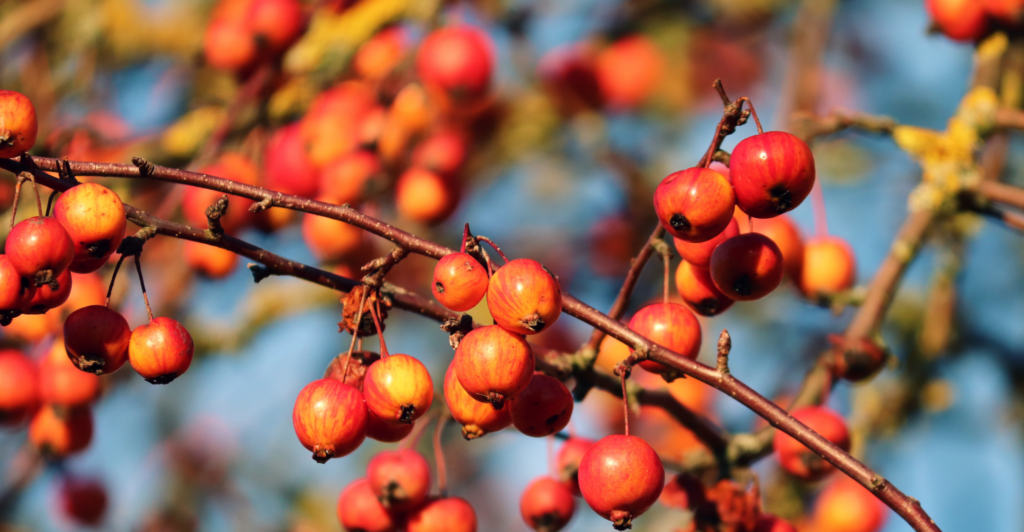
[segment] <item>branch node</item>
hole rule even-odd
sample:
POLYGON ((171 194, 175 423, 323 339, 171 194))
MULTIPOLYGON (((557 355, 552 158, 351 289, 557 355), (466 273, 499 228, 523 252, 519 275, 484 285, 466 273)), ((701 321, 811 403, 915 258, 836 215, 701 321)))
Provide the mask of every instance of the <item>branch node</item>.
POLYGON ((206 208, 205 213, 208 223, 208 232, 215 238, 219 238, 224 234, 224 230, 220 220, 226 213, 229 203, 229 197, 225 194, 220 197, 216 202, 206 208))
POLYGON ((253 277, 254 282, 258 283, 267 278, 276 274, 271 269, 261 264, 253 263, 249 263, 247 266, 253 277))
POLYGON ((648 359, 649 354, 646 346, 641 346, 638 348, 633 350, 633 353, 628 357, 619 362, 615 367, 613 371, 616 376, 628 378, 631 373, 632 367, 641 362, 648 359))
POLYGON ((362 266, 360 271, 369 272, 362 279, 363 284, 373 289, 377 290, 382 286, 384 277, 391 269, 405 258, 409 253, 407 249, 400 247, 396 247, 389 252, 386 256, 375 259, 362 266))
POLYGON ((139 157, 133 157, 132 162, 135 166, 139 168, 140 175, 144 177, 148 177, 153 175, 155 171, 155 165, 151 162, 143 158, 139 157))
POLYGON ((141 255, 144 243, 157 234, 157 228, 153 226, 145 226, 134 235, 125 237, 117 248, 116 252, 122 255, 136 256, 141 255))
POLYGON ((730 371, 728 363, 728 357, 731 351, 731 337, 727 330, 723 330, 717 344, 717 363, 716 367, 721 379, 730 374, 730 371))
POLYGON ((273 205, 273 199, 269 196, 265 196, 261 201, 253 203, 249 208, 249 211, 253 213, 259 213, 264 211, 268 209, 273 205))
POLYGON ((69 161, 65 158, 57 163, 58 177, 75 185, 80 184, 71 168, 69 161))
POLYGON ((449 334, 449 343, 453 350, 457 349, 459 344, 466 334, 472 331, 473 327, 473 319, 467 314, 461 314, 458 318, 452 317, 445 320, 439 327, 449 334))

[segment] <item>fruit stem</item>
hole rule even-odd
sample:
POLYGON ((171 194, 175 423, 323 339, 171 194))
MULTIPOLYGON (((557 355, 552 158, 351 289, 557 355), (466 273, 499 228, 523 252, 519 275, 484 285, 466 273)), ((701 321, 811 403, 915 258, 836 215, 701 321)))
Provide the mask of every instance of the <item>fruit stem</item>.
MULTIPOLYGON (((150 323, 154 318, 150 303, 145 286, 142 273, 140 261, 141 254, 135 255, 135 263, 140 283, 142 293, 150 323)), ((122 255, 122 261, 125 256, 122 255)))
POLYGON ((671 252, 662 253, 664 267, 663 292, 663 304, 667 305, 669 302, 670 271, 671 257, 671 252))
POLYGON ((464 228, 463 234, 461 242, 460 253, 466 253, 467 240, 469 239, 470 231, 470 227, 468 223, 465 223, 464 228))
POLYGON ((433 437, 433 447, 437 471, 438 485, 441 498, 447 497, 447 480, 445 459, 441 442, 441 438, 444 426, 448 417, 448 413, 444 412, 438 418, 433 437))
POLYGON ((113 271, 106 296, 106 301, 105 305, 108 309, 110 305, 113 287, 118 273, 121 266, 126 257, 123 253, 117 262, 113 271))
POLYGON ((702 168, 709 168, 710 164, 712 161, 714 153, 719 143, 723 123, 721 120, 717 126, 712 142, 705 154, 703 158, 704 163, 702 168))
POLYGON ((621 374, 621 381, 623 400, 624 426, 624 431, 626 436, 629 436, 629 415, 628 396, 626 382, 627 376, 629 372, 623 371, 621 374))
POLYGON ((375 309, 376 305, 371 303, 370 310, 377 332, 379 339, 381 354, 382 357, 390 356, 386 346, 386 344, 382 334, 382 329, 378 314, 379 309, 375 309))
POLYGON ((823 193, 823 188, 819 180, 816 180, 812 189, 813 197, 812 202, 814 213, 814 223, 816 236, 820 237, 824 237, 828 235, 827 213, 823 193))
POLYGON ((348 352, 348 357, 346 360, 345 367, 343 373, 342 381, 347 378, 349 366, 352 358, 353 349, 354 349, 358 335, 360 323, 361 323, 366 297, 368 290, 364 285, 357 313, 353 335, 348 352))
POLYGON ((506 264, 510 261, 506 255, 503 252, 492 240, 487 237, 483 236, 478 236, 475 238, 479 241, 486 242, 499 254, 506 264))
POLYGON ((737 102, 745 102, 750 109, 756 125, 757 130, 759 135, 763 133, 763 128, 756 111, 751 101, 748 97, 745 96, 738 99, 737 102))
POLYGON ((418 445, 420 439, 429 423, 428 415, 423 417, 419 422, 415 423, 413 430, 409 435, 400 442, 399 449, 415 449, 418 445))

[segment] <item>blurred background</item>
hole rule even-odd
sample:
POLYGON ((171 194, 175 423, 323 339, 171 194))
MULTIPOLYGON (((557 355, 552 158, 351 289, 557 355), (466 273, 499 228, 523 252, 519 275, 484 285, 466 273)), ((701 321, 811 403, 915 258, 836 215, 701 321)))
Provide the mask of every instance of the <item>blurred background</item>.
MULTIPOLYGON (((731 98, 750 96, 767 130, 785 128, 802 86, 793 77, 800 39, 821 43, 813 111, 858 110, 941 131, 970 85, 973 47, 927 31, 930 21, 921 0, 701 0, 681 2, 593 0, 501 1, 378 0, 305 2, 308 30, 270 63, 216 69, 204 44, 216 3, 198 0, 8 0, 0 3, 0 87, 26 93, 40 113, 40 136, 33 153, 87 161, 128 162, 133 155, 192 170, 213 164, 221 151, 246 155, 267 187, 267 146, 283 126, 303 117, 318 93, 342 80, 370 79, 385 107, 375 142, 382 151, 394 108, 411 81, 415 50, 431 28, 461 22, 483 30, 492 46, 494 70, 488 98, 477 108, 446 111, 468 141, 467 155, 451 178, 458 198, 443 215, 421 217, 394 202, 396 183, 415 141, 399 138, 359 208, 426 238, 457 247, 464 223, 498 242, 510 256, 537 258, 561 278, 563 289, 604 312, 611 306, 630 261, 655 225, 650 195, 664 175, 696 164, 709 144, 722 109, 711 82, 720 77, 731 98), (601 93, 583 65, 597 56, 611 61, 623 80, 650 80, 638 96, 601 93), (393 41, 357 66, 360 46, 386 26, 393 41), (625 39, 641 40, 640 50, 609 58, 601 53, 625 39)), ((85 453, 33 468, 24 430, 0 429, 0 530, 66 531, 81 527, 62 510, 62 477, 99 479, 110 502, 97 528, 114 531, 243 530, 336 531, 334 506, 341 488, 362 475, 370 456, 395 445, 369 441, 351 455, 320 466, 298 442, 290 422, 297 392, 349 346, 350 336, 338 332, 339 294, 295 279, 272 277, 254 285, 245 263, 187 251, 181 241, 160 236, 147 244, 142 267, 156 312, 180 319, 192 331, 199 355, 188 372, 169 386, 152 386, 127 370, 103 378, 103 396, 94 404, 95 436, 85 453)), ((910 269, 882 331, 894 360, 866 385, 838 384, 828 403, 849 418, 855 454, 916 499, 945 531, 1021 531, 1024 525, 1024 446, 1021 439, 1021 385, 1024 374, 1024 239, 995 222, 969 218, 965 243, 928 245, 910 269), (953 309, 946 322, 926 321, 942 296, 953 309), (939 340, 923 346, 922 331, 938 331, 939 340)), ((813 146, 831 234, 847 239, 855 251, 858 283, 871 279, 907 212, 907 196, 920 180, 920 166, 887 137, 851 132, 820 138, 813 146)), ((854 310, 816 307, 788 283, 764 300, 737 305, 722 316, 701 319, 704 337, 700 360, 713 364, 715 337, 726 328, 733 338, 732 373, 768 397, 790 397, 832 334, 842 333, 854 310)), ((518 497, 530 480, 549 471, 547 442, 507 430, 467 443, 452 426, 445 439, 452 491, 476 507, 482 532, 527 530, 519 515, 518 497)), ((355 275, 360 265, 390 249, 382 239, 359 236, 356 249, 337 252, 303 234, 303 220, 282 215, 237 229, 239 237, 289 258, 355 275)), ((428 365, 438 392, 452 353, 445 333, 432 321, 395 309, 385 334, 390 350, 415 356, 428 365)), ((162 217, 190 221, 184 186, 107 179, 126 202, 162 217)), ((810 509, 819 487, 792 487, 770 456, 758 463, 767 509, 796 520, 810 509)), ((596 389, 576 409, 571 429, 594 440, 621 429, 619 401, 596 389)), ((689 381, 686 400, 734 433, 755 428, 754 414, 715 391, 689 381)), ((2 341, 42 359, 52 348, 61 321, 49 315, 20 318, 2 332, 2 341)), ((644 408, 635 428, 667 456, 682 456, 700 444, 662 412, 644 408)), ((590 328, 565 315, 538 342, 571 353, 587 340, 590 328)), ((114 298, 133 328, 146 320, 137 282, 130 268, 116 282, 114 298)), ((426 294, 434 261, 412 256, 388 276, 393 283, 426 294)), ((658 505, 633 525, 637 532, 680 530, 682 513, 658 505)), ((655 257, 644 271, 630 311, 661 295, 661 269, 655 257)), ((1013 138, 1003 179, 1023 185, 1024 148, 1013 138)), ((570 531, 612 529, 580 500, 570 531)), ((790 214, 805 236, 815 233, 809 200, 790 214)), ((14 176, 0 172, 4 206, 12 199, 14 176)), ((751 123, 726 140, 725 151, 755 132, 751 123)), ((884 532, 911 530, 896 515, 889 515, 884 532)), ((665 384, 640 373, 638 380, 655 388, 665 384)), ((486 305, 470 312, 485 321, 486 305)), ((110 267, 99 272, 103 289, 110 267)))

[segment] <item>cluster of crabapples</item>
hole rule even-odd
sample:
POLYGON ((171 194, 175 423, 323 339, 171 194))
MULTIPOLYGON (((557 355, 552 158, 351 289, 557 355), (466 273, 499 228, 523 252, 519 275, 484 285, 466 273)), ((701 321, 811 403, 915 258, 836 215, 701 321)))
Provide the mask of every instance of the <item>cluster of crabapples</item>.
MULTIPOLYGON (((38 363, 18 350, 7 350, 0 353, 0 425, 17 426, 29 420, 28 439, 45 454, 59 458, 82 451, 91 442, 93 427, 90 406, 100 392, 99 376, 115 372, 127 362, 150 383, 165 384, 187 371, 193 356, 193 341, 184 327, 172 318, 158 317, 132 330, 122 315, 103 304, 103 286, 95 272, 109 261, 126 235, 125 208, 117 194, 100 184, 83 183, 66 190, 54 201, 52 216, 39 215, 22 220, 11 228, 0 256, 0 314, 5 324, 16 323, 22 315, 43 314, 55 309, 68 309, 77 283, 84 283, 82 288, 97 292, 86 305, 75 304, 63 323, 63 331, 38 363)), ((0 157, 19 157, 34 144, 37 127, 34 107, 24 95, 11 91, 0 91, 0 139, 0 157)))
POLYGON ((924 4, 936 28, 949 38, 957 41, 970 42, 978 41, 992 30, 1002 28, 1018 31, 1024 27, 1024 1, 1020 0, 925 0, 924 4))

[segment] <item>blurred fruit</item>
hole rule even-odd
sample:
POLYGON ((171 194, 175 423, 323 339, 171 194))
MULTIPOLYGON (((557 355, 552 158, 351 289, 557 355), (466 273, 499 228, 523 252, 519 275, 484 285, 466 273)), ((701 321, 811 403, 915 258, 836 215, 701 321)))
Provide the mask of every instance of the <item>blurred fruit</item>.
POLYGON ((36 412, 29 426, 28 433, 28 440, 43 454, 53 458, 60 458, 79 453, 90 445, 93 434, 93 419, 90 408, 86 407, 68 410, 58 414, 56 409, 50 405, 45 405, 36 412))
POLYGON ((340 524, 347 530, 365 532, 394 532, 398 530, 398 525, 395 518, 381 505, 370 487, 368 480, 364 478, 355 481, 347 486, 341 493, 337 502, 336 511, 340 524))
POLYGON ((477 532, 477 516, 472 506, 462 498, 456 497, 446 497, 432 500, 408 517, 406 532, 477 532))
POLYGON ((813 300, 834 295, 852 287, 856 277, 856 266, 854 252, 847 242, 839 237, 831 236, 811 238, 804 247, 804 257, 798 284, 801 291, 805 296, 813 300))
POLYGON ((66 408, 74 408, 88 405, 98 397, 100 392, 100 380, 97 375, 81 371, 73 364, 68 356, 62 338, 55 339, 49 352, 39 365, 39 378, 40 398, 46 403, 66 408))
POLYGON ((302 230, 303 239, 315 257, 321 262, 332 262, 344 259, 355 252, 366 243, 365 232, 361 229, 348 223, 309 213, 303 215, 302 230))
POLYGON ((579 484, 583 497, 591 508, 602 517, 611 521, 617 530, 629 528, 632 520, 645 512, 658 500, 663 488, 665 473, 660 457, 645 441, 635 436, 612 435, 601 438, 584 456, 579 467, 579 484))
POLYGON ((568 425, 572 415, 574 404, 572 395, 563 383, 556 378, 538 372, 534 374, 528 386, 521 392, 510 400, 510 412, 514 426, 525 435, 533 437, 544 437, 560 431, 568 425))
POLYGON ((440 259, 434 269, 433 280, 431 290, 435 298, 448 309, 458 312, 465 312, 476 306, 483 298, 487 291, 489 283, 486 266, 482 265, 471 255, 464 253, 452 253, 440 259))
POLYGON ((876 532, 882 529, 888 517, 888 507, 860 484, 846 476, 840 476, 823 490, 814 504, 812 522, 815 529, 824 532, 876 532))
POLYGON ((478 401, 491 403, 495 409, 501 409, 506 400, 513 398, 526 389, 533 377, 535 365, 534 355, 530 346, 522 335, 508 330, 498 325, 478 327, 467 334, 461 341, 456 350, 452 365, 462 387, 472 397, 478 401))
POLYGON ((411 356, 402 354, 396 354, 384 357, 370 365, 365 375, 363 391, 367 409, 385 422, 410 424, 428 411, 433 399, 433 384, 428 371, 422 362, 411 356))
POLYGON ((412 431, 415 424, 395 424, 384 421, 376 415, 369 411, 367 420, 366 435, 367 437, 381 442, 392 443, 400 441, 407 437, 412 431))
POLYGON ((574 436, 570 436, 565 442, 559 450, 556 456, 556 462, 559 478, 566 483, 573 493, 578 496, 581 495, 578 476, 580 464, 585 454, 597 443, 589 439, 574 436))
POLYGON ((985 0, 925 0, 925 7, 936 26, 949 38, 957 41, 970 42, 980 39, 988 29, 988 23, 985 12, 986 4, 985 0))
POLYGON ((443 129, 432 134, 418 144, 412 154, 412 165, 420 167, 443 176, 452 176, 456 175, 467 158, 468 144, 463 134, 453 129, 443 129))
POLYGON ((710 272, 715 285, 725 296, 735 300, 746 301, 759 299, 771 293, 781 282, 784 266, 782 254, 778 247, 769 237, 756 233, 748 233, 731 238, 717 247, 712 256, 710 272))
POLYGON ((550 477, 544 476, 532 481, 524 491, 520 499, 520 512, 527 525, 532 529, 538 532, 557 532, 566 526, 572 518, 575 511, 575 500, 572 493, 564 483, 550 477))
POLYGON ((429 170, 417 167, 412 167, 401 174, 395 185, 395 200, 396 208, 402 217, 420 223, 430 225, 438 223, 446 219, 458 205, 460 195, 457 184, 452 180, 429 170))
POLYGON ((403 60, 409 47, 407 31, 399 26, 393 26, 382 30, 361 45, 352 60, 352 68, 358 76, 371 81, 379 81, 385 79, 403 60))
POLYGON ((123 204, 117 194, 104 186, 94 183, 83 183, 68 190, 59 196, 53 206, 53 215, 66 230, 74 245, 74 261, 108 258, 118 247, 125 235, 126 223, 123 204))
POLYGON ((455 101, 474 100, 483 95, 489 88, 492 69, 492 56, 490 39, 483 31, 467 26, 451 26, 435 30, 426 37, 420 47, 416 59, 416 69, 419 76, 426 84, 439 90, 455 101))
POLYGON ((194 241, 185 241, 184 246, 185 261, 190 268, 212 279, 221 279, 227 277, 234 271, 239 257, 233 252, 217 247, 194 241))
POLYGON ((380 161, 373 152, 365 150, 359 150, 345 156, 341 157, 325 166, 320 173, 320 189, 321 195, 324 200, 334 204, 356 204, 364 199, 367 184, 382 171, 380 161))
POLYGON ((0 426, 11 426, 18 425, 29 419, 40 403, 40 388, 38 371, 36 365, 20 351, 12 349, 0 349, 0 426))
MULTIPOLYGON (((795 282, 799 281, 804 259, 804 242, 799 230, 787 213, 773 218, 759 219, 753 224, 753 232, 762 234, 770 238, 779 248, 783 257, 785 275, 795 282)), ((741 232, 750 232, 742 229, 747 223, 746 215, 741 215, 744 220, 740 221, 741 232)), ((742 211, 737 210, 737 215, 740 216, 742 211)))
MULTIPOLYGON (((256 186, 259 181, 258 170, 250 160, 243 156, 233 153, 224 153, 216 163, 202 168, 198 172, 249 185, 256 186)), ((191 186, 185 189, 182 201, 182 212, 188 224, 205 229, 208 225, 206 210, 223 196, 224 192, 191 186)), ((253 215, 249 210, 254 201, 229 194, 228 208, 220 220, 221 225, 228 234, 234 234, 251 222, 253 215)))
POLYGON ((771 131, 745 138, 734 148, 730 161, 730 178, 734 188, 736 205, 745 213, 756 218, 771 218, 792 210, 801 204, 810 193, 815 181, 815 165, 813 155, 809 147, 804 141, 789 133, 778 131, 771 131))
POLYGON ((64 311, 69 313, 84 307, 94 305, 103 305, 105 301, 107 286, 103 281, 98 274, 92 273, 80 274, 76 273, 72 273, 72 288, 68 298, 62 307, 64 311))
MULTIPOLYGON (((754 532, 797 532, 797 529, 793 525, 782 519, 776 516, 764 514, 759 519, 753 531, 754 532)), ((836 529, 827 528, 825 530, 833 531, 836 529)))
POLYGON ((555 323, 561 313, 562 302, 560 284, 553 274, 538 262, 531 259, 515 259, 500 268, 492 277, 488 288, 487 299, 488 308, 496 323, 509 330, 524 335, 536 334, 555 323))
MULTIPOLYGON (((835 470, 832 465, 787 434, 780 431, 775 435, 773 444, 776 456, 782 468, 790 474, 803 480, 820 480, 835 470)), ((815 406, 802 408, 791 412, 792 416, 843 450, 848 451, 850 447, 850 437, 845 421, 840 415, 824 407, 815 406)))
POLYGON ((383 451, 375 455, 367 464, 367 480, 371 490, 388 512, 406 513, 414 510, 426 502, 430 490, 431 482, 429 465, 423 455, 412 449, 401 449, 393 451, 383 451))
POLYGON ((293 426, 300 443, 313 453, 313 459, 319 463, 324 463, 332 458, 343 457, 359 447, 365 438, 368 412, 362 394, 356 389, 335 379, 321 379, 312 382, 304 387, 297 397, 293 411, 293 426))
MULTIPOLYGON (((301 123, 301 138, 308 154, 308 159, 314 167, 320 168, 358 148, 360 141, 360 129, 363 121, 376 104, 376 96, 368 85, 357 81, 345 81, 319 94, 311 104, 301 123)), ((315 195, 316 180, 314 175, 313 182, 300 195, 315 195)))
POLYGON ((453 362, 449 367, 446 373, 444 384, 444 396, 449 410, 453 418, 462 425, 462 435, 467 440, 472 440, 508 427, 512 423, 509 408, 509 403, 505 403, 500 409, 495 409, 490 403, 480 401, 471 396, 462 386, 455 371, 453 362))
POLYGON ((655 190, 654 199, 654 209, 663 227, 676 238, 690 242, 698 243, 710 240, 725 230, 731 222, 736 200, 732 186, 726 178, 717 172, 704 168, 691 168, 676 172, 665 177, 655 190))
POLYGON ((0 311, 9 312, 19 312, 28 307, 35 295, 37 288, 29 280, 19 274, 6 255, 0 255, 0 311))
POLYGON ((689 473, 679 473, 671 478, 664 487, 658 501, 666 507, 684 510, 695 510, 707 502, 705 492, 706 488, 699 478, 689 473))
POLYGON ((257 54, 257 48, 251 32, 245 25, 237 21, 229 20, 214 20, 207 26, 203 42, 205 61, 211 66, 218 69, 236 71, 245 69, 253 63, 257 54))
POLYGON ((676 271, 675 280, 679 295, 686 305, 696 313, 705 316, 714 316, 722 313, 732 306, 734 301, 723 294, 713 283, 709 270, 696 267, 685 261, 680 263, 676 271))
POLYGON ((311 198, 316 196, 319 186, 317 171, 304 146, 303 131, 304 123, 296 122, 280 128, 270 136, 264 155, 264 171, 265 187, 279 192, 311 198))
MULTIPOLYGON (((629 328, 653 342, 692 360, 698 356, 702 339, 700 324, 690 310, 684 306, 674 303, 656 303, 641 308, 629 322, 629 328)), ((643 360, 639 365, 649 372, 661 374, 668 372, 670 368, 652 360, 643 360)))
POLYGON ((64 322, 63 333, 67 353, 75 366, 84 371, 98 375, 112 373, 118 370, 128 359, 128 350, 131 333, 127 322, 121 314, 101 305, 94 305, 81 308, 71 313, 64 322))
POLYGON ((663 62, 659 49, 646 37, 641 35, 634 35, 619 40, 611 44, 598 55, 596 62, 596 76, 605 101, 614 109, 629 109, 640 105, 654 89, 662 76, 663 62))
POLYGON ((131 367, 148 382, 154 384, 168 384, 186 372, 193 358, 194 346, 192 338, 184 326, 177 321, 166 317, 157 317, 131 331, 128 351, 128 356, 131 367))
POLYGON ((32 148, 36 140, 38 127, 36 112, 34 106, 27 96, 17 92, 8 90, 0 90, 0 158, 11 158, 19 156, 32 148))
POLYGON ((594 56, 585 43, 576 43, 555 48, 544 54, 538 62, 537 72, 543 86, 563 114, 571 115, 584 110, 600 108, 603 103, 603 94, 598 82, 594 56))
POLYGON ((104 518, 108 504, 108 495, 104 485, 99 479, 66 475, 61 478, 59 493, 59 499, 61 508, 65 516, 75 523, 90 527, 98 527, 104 518))

